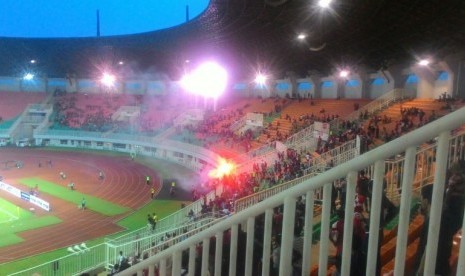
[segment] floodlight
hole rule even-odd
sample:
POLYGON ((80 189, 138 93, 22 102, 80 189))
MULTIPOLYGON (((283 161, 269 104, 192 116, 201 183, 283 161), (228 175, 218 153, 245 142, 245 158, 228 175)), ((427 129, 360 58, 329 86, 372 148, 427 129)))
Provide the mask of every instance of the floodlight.
POLYGON ((35 61, 37 60, 34 59, 30 60, 31 65, 32 64, 35 64, 37 62, 35 61))
POLYGON ((77 253, 71 246, 67 248, 67 251, 71 253, 77 253))
POLYGON ((343 78, 346 78, 349 74, 350 73, 346 70, 342 70, 341 72, 340 70, 339 76, 343 78))
POLYGON ((123 61, 119 61, 118 64, 120 65, 124 65, 124 62, 123 61))
POLYGON ((430 61, 426 59, 423 59, 421 60, 417 63, 421 66, 425 66, 429 65, 430 61))
POLYGON ((306 35, 302 33, 298 35, 297 38, 297 39, 302 40, 304 40, 306 37, 306 35))
POLYGON ((213 62, 207 62, 202 64, 198 67, 190 74, 184 76, 181 80, 181 84, 183 88, 192 93, 206 97, 210 97, 215 98, 222 94, 226 87, 227 83, 227 73, 225 69, 219 65, 213 62))
POLYGON ((260 73, 256 76, 255 81, 256 83, 262 85, 264 85, 266 81, 267 77, 264 75, 260 73))
POLYGON ((333 0, 319 0, 318 5, 323 8, 328 8, 330 5, 332 1, 333 0))
POLYGON ((190 61, 191 60, 187 59, 186 58, 185 63, 190 63, 190 61))
POLYGON ((76 245, 72 248, 79 253, 80 251, 81 253, 81 247, 80 249, 79 245, 76 245))
POLYGON ((114 86, 115 80, 116 80, 115 76, 107 73, 104 73, 101 79, 102 84, 103 84, 108 87, 110 87, 114 86))
POLYGON ((32 80, 34 78, 34 74, 30 73, 26 73, 23 77, 24 80, 32 80))

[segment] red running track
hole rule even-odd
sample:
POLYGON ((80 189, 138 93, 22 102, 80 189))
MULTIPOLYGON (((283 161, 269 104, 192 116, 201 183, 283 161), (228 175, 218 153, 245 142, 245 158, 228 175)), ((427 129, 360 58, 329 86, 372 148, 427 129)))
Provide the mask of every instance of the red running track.
MULTIPOLYGON (((0 174, 5 182, 27 191, 27 186, 19 184, 18 179, 28 177, 36 177, 66 186, 72 181, 75 183, 76 191, 104 199, 113 203, 128 207, 132 210, 140 208, 150 200, 150 186, 146 184, 146 175, 150 176, 153 183, 160 184, 158 173, 150 168, 133 161, 128 156, 119 156, 71 151, 48 151, 40 149, 0 148, 0 174), (13 167, 5 168, 5 161, 9 160, 19 160, 24 162, 24 167, 19 169, 13 167), (99 179, 98 175, 101 170, 105 175, 104 180, 99 179), (67 176, 65 180, 61 179, 60 172, 64 172, 67 176), (48 164, 48 160, 52 160, 52 168, 48 164)), ((77 208, 79 202, 73 203, 42 193, 39 197, 51 203, 52 210, 49 212, 36 208, 35 216, 51 215, 59 218, 64 222, 48 227, 23 232, 16 234, 26 241, 17 244, 0 248, 0 263, 9 262, 13 260, 46 252, 76 244, 123 230, 114 223, 127 214, 111 217, 107 217, 87 209, 83 211, 77 208)), ((25 209, 35 207, 29 203, 10 195, 4 191, 0 191, 0 196, 25 209)))

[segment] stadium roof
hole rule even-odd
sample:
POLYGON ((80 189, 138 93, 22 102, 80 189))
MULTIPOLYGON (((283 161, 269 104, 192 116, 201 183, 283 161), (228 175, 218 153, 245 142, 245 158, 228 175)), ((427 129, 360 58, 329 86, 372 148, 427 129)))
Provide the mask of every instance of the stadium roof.
POLYGON ((311 72, 327 74, 338 67, 348 67, 355 71, 361 68, 375 71, 400 62, 426 56, 439 59, 451 54, 463 51, 465 44, 465 1, 459 0, 334 0, 329 9, 322 10, 317 4, 317 0, 211 0, 209 7, 202 15, 180 26, 162 30, 132 35, 106 37, 53 39, 0 38, 0 75, 20 75, 31 65, 44 74, 59 77, 71 73, 81 77, 94 75, 96 70, 106 66, 118 68, 128 79, 143 74, 160 74, 167 73, 170 78, 177 79, 187 67, 206 59, 215 59, 225 64, 231 71, 234 78, 238 79, 253 75, 257 70, 270 72, 277 77, 284 77, 287 72, 295 72, 299 77, 311 72), (32 59, 39 61, 32 65, 27 63, 32 59), (117 67, 119 61, 124 61, 124 67, 117 67), (297 39, 298 34, 305 34, 305 38, 297 39))

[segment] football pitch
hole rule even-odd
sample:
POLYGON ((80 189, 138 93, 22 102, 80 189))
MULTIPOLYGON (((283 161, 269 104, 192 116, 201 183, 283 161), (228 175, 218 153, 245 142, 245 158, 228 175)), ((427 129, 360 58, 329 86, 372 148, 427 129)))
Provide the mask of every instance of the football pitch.
POLYGON ((19 219, 21 214, 23 210, 17 206, 2 198, 0 198, 0 224, 11 222, 19 219))

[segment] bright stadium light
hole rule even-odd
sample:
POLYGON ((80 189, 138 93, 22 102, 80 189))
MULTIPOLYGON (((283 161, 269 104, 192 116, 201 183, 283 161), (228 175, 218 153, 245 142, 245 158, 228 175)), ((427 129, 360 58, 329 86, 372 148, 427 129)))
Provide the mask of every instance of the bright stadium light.
POLYGON ((430 61, 426 59, 423 59, 421 60, 417 63, 421 66, 426 66, 430 64, 430 61))
POLYGON ((202 64, 198 67, 191 73, 184 76, 181 80, 181 86, 188 91, 193 94, 200 95, 204 97, 211 98, 216 98, 222 94, 227 86, 227 82, 228 78, 227 73, 225 69, 219 65, 213 62, 207 62, 202 64))
POLYGON ((34 78, 34 74, 30 73, 26 73, 23 77, 24 80, 32 80, 34 78))
POLYGON ((124 65, 124 61, 119 61, 118 64, 120 65, 124 65))
POLYGON ((114 86, 116 78, 114 77, 116 76, 106 73, 104 73, 101 79, 101 83, 108 87, 110 87, 114 86))
POLYGON ((264 85, 266 82, 267 77, 264 75, 260 73, 258 74, 257 75, 255 79, 255 82, 260 85, 264 85))
POLYGON ((297 38, 297 39, 302 40, 304 40, 306 37, 306 35, 302 33, 298 35, 297 38))
POLYGON ((35 61, 37 60, 34 59, 30 60, 31 65, 32 64, 35 64, 37 62, 35 61))
POLYGON ((332 1, 333 0, 319 0, 318 5, 323 8, 328 8, 330 5, 332 1))
POLYGON ((341 72, 340 70, 339 76, 342 78, 346 78, 349 74, 350 73, 346 70, 342 70, 341 72))

